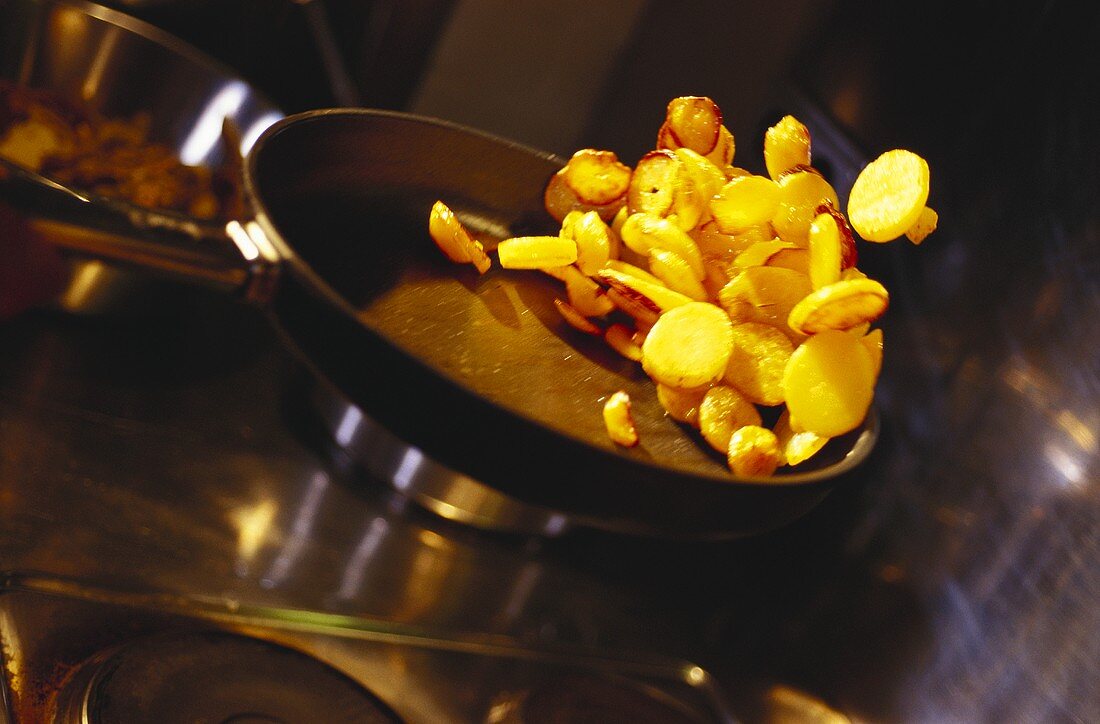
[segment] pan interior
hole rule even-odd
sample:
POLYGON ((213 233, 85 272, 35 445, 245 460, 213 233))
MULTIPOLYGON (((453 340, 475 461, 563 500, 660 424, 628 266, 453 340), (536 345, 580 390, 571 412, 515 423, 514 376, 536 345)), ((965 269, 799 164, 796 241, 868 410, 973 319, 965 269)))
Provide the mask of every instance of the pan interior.
MULTIPOLYGON (((321 116, 314 124, 293 124, 264 144, 255 173, 265 211, 292 252, 355 309, 359 322, 448 378, 513 413, 595 446, 692 474, 728 477, 723 456, 710 449, 697 432, 666 417, 656 397, 654 386, 638 365, 619 356, 599 338, 572 329, 554 308, 554 297, 565 297, 561 283, 539 271, 502 270, 497 264, 482 276, 470 265, 453 265, 435 246, 426 230, 431 203, 443 199, 488 247, 508 235, 556 233, 558 227, 542 207, 542 190, 559 163, 535 152, 449 127, 386 116, 321 116), (620 449, 609 440, 602 417, 602 402, 617 389, 629 393, 641 441, 635 449, 620 449)), ((834 462, 843 456, 850 443, 818 463, 834 462)))

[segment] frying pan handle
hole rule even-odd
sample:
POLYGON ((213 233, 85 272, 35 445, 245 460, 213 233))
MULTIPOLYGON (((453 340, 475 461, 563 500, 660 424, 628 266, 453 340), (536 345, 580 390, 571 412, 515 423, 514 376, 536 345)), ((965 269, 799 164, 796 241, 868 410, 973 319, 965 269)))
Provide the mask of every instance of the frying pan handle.
POLYGON ((204 222, 180 215, 159 212, 101 198, 91 199, 29 171, 0 159, 0 196, 25 216, 32 227, 48 242, 75 255, 150 270, 238 294, 261 303, 269 294, 279 267, 279 256, 256 221, 204 222))

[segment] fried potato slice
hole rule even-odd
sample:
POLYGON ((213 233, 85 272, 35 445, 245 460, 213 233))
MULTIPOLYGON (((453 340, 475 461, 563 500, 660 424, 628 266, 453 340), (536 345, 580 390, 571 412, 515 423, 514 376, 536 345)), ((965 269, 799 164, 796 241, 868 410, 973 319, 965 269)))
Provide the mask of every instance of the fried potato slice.
POLYGON ((626 392, 620 390, 611 395, 605 402, 603 409, 603 417, 609 436, 616 444, 626 447, 632 447, 638 444, 639 439, 634 422, 631 409, 631 400, 626 392))
POLYGON ((771 240, 754 243, 734 258, 733 266, 742 269, 749 267, 766 265, 772 257, 780 251, 799 248, 794 244, 777 238, 771 240))
POLYGON ((668 215, 672 210, 676 196, 677 185, 681 184, 682 164, 674 152, 666 149, 660 149, 646 153, 635 166, 627 192, 627 207, 630 214, 645 213, 660 217, 668 215))
POLYGON ((676 253, 662 249, 652 248, 650 252, 650 269, 666 286, 696 301, 706 301, 708 297, 707 292, 702 283, 695 278, 695 274, 688 263, 676 253))
POLYGON ((789 410, 784 409, 772 430, 783 454, 786 465, 795 466, 809 459, 823 448, 829 441, 829 437, 824 437, 808 431, 797 431, 792 428, 789 410))
POLYGON ((756 175, 736 177, 727 182, 710 201, 709 209, 720 231, 727 233, 736 233, 749 227, 761 225, 771 220, 777 212, 780 198, 780 187, 771 179, 756 175))
POLYGON ((605 268, 651 282, 655 284, 664 284, 661 280, 646 270, 635 265, 619 260, 612 259, 605 264, 605 268))
POLYGON ((432 206, 429 217, 429 234, 441 251, 452 261, 458 263, 473 263, 482 274, 487 270, 491 263, 480 242, 475 241, 450 208, 441 201, 436 201, 432 206))
POLYGON ((925 238, 935 230, 938 224, 938 214, 931 208, 926 206, 922 211, 914 225, 907 230, 905 234, 912 243, 918 245, 922 243, 925 238))
POLYGON ((687 147, 676 149, 675 153, 680 160, 703 200, 707 202, 728 182, 721 169, 706 157, 687 147))
POLYGON ((766 263, 767 266, 771 266, 791 269, 809 277, 809 253, 807 249, 799 248, 792 248, 790 249, 782 249, 769 257, 766 263))
POLYGON ((599 206, 608 204, 624 196, 630 183, 631 169, 620 161, 613 151, 590 149, 577 150, 564 167, 564 181, 583 203, 599 206))
POLYGON ((780 191, 777 211, 771 220, 776 232, 782 239, 794 242, 802 246, 806 245, 810 225, 816 216, 818 207, 825 202, 837 208, 839 201, 835 189, 813 168, 795 167, 797 170, 787 172, 781 175, 777 182, 780 191))
POLYGON ((840 231, 835 219, 828 213, 820 213, 814 219, 810 226, 808 237, 809 263, 809 274, 812 286, 816 290, 840 280, 842 257, 840 231))
POLYGON ((557 236, 527 236, 507 238, 498 244, 497 253, 501 266, 507 269, 543 269, 549 267, 559 267, 573 264, 577 259, 577 245, 573 240, 557 236))
POLYGON ((848 203, 848 216, 856 232, 867 241, 884 242, 896 239, 916 224, 927 202, 930 181, 928 164, 923 158, 913 152, 901 149, 895 149, 884 153, 862 169, 852 186, 848 203))
POLYGON ((707 392, 708 388, 685 389, 673 387, 660 383, 656 383, 657 398, 664 410, 676 421, 691 425, 697 428, 700 426, 699 417, 700 406, 707 392))
POLYGON ((583 273, 574 265, 569 266, 553 268, 553 272, 543 270, 558 276, 565 283, 568 299, 571 306, 584 317, 598 317, 610 313, 616 306, 607 297, 604 288, 583 273))
POLYGON ((724 374, 724 381, 738 390, 753 403, 769 406, 774 406, 783 403, 782 378, 794 347, 788 336, 775 327, 766 324, 747 322, 733 325, 733 344, 730 358, 724 374))
MULTIPOLYGON (((729 169, 735 155, 736 146, 735 139, 731 131, 723 124, 719 129, 719 137, 718 142, 714 149, 705 155, 706 158, 721 168, 729 169)), ((726 176, 731 177, 736 174, 737 169, 733 169, 733 174, 728 170, 726 176)))
POLYGON ((584 212, 575 210, 568 213, 563 220, 560 235, 573 240, 577 246, 577 267, 585 274, 593 276, 610 260, 613 243, 613 233, 609 226, 593 211, 584 212))
POLYGON ((614 323, 607 328, 604 333, 604 338, 608 345, 626 359, 636 362, 642 362, 642 348, 635 339, 635 332, 624 324, 614 323))
POLYGON ((820 288, 800 301, 790 312, 788 322, 791 329, 802 334, 813 334, 827 330, 846 330, 861 324, 875 321, 886 311, 889 301, 888 291, 878 282, 870 279, 851 279, 836 282, 820 288))
POLYGON ((868 332, 861 337, 861 342, 871 355, 875 377, 877 378, 881 370, 884 346, 883 339, 883 333, 881 329, 875 329, 868 332))
POLYGON ((858 427, 865 417, 872 401, 875 376, 871 355, 858 337, 839 330, 826 330, 810 337, 794 351, 785 370, 782 382, 785 399, 791 417, 801 430, 808 431, 824 437, 835 437, 858 427))
POLYGON ((784 463, 784 457, 775 434, 770 430, 759 425, 750 425, 741 428, 734 432, 729 441, 727 453, 727 460, 730 470, 736 475, 743 477, 770 477, 778 467, 784 463))
POLYGON ((556 298, 554 300, 555 307, 568 324, 579 331, 591 335, 598 336, 602 334, 602 330, 588 319, 578 310, 568 303, 556 298))
POLYGON ((633 318, 639 330, 648 330, 654 325, 659 317, 659 312, 647 304, 640 299, 620 292, 613 287, 607 290, 607 297, 618 309, 633 318))
POLYGON ((716 385, 707 391, 699 407, 699 425, 702 436, 715 450, 724 454, 728 452, 730 439, 734 432, 745 426, 762 424, 759 412, 748 399, 735 389, 725 385, 716 385))
POLYGON ((618 211, 625 206, 626 200, 625 195, 604 205, 588 204, 581 200, 565 181, 565 169, 563 168, 553 175, 549 180, 543 195, 544 208, 557 222, 561 223, 569 212, 574 210, 587 211, 596 211, 603 220, 608 221, 614 218, 618 211))
POLYGON ((764 141, 764 159, 768 174, 773 179, 777 179, 785 172, 792 168, 802 165, 808 166, 811 162, 811 138, 808 128, 794 117, 787 115, 766 131, 764 141))
POLYGON ((662 314, 649 332, 643 345, 643 369, 657 382, 680 388, 694 388, 714 383, 722 377, 732 351, 732 325, 728 316, 721 308, 709 303, 692 301, 672 309, 662 314))
POLYGON ((702 255, 695 241, 684 231, 668 220, 644 213, 637 213, 628 217, 619 231, 623 244, 636 253, 648 257, 650 250, 656 248, 667 250, 675 253, 688 263, 697 281, 701 281, 706 276, 702 255))
POLYGON ((745 268, 733 278, 719 293, 719 302, 727 311, 732 319, 739 322, 759 322, 779 327, 784 333, 799 334, 789 329, 788 320, 791 312, 812 290, 809 277, 791 269, 767 266, 745 268))
POLYGON ((613 291, 638 302, 651 311, 661 313, 692 302, 690 297, 668 288, 662 283, 654 283, 641 278, 619 272, 609 268, 599 271, 598 278, 609 285, 613 291))
POLYGON ((722 124, 722 114, 716 103, 708 97, 690 96, 673 98, 667 106, 665 123, 678 148, 685 147, 703 155, 712 152, 719 143, 722 124))

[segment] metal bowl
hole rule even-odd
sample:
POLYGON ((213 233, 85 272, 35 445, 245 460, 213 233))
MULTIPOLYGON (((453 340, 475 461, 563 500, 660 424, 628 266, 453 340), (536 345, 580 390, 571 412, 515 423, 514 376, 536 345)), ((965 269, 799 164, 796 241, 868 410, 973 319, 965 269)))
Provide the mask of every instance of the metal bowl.
MULTIPOLYGON (((64 0, 15 0, 0 4, 0 76, 26 86, 52 91, 65 99, 82 103, 109 118, 126 118, 140 112, 150 115, 149 140, 173 148, 183 163, 217 166, 224 160, 220 136, 223 119, 230 118, 241 131, 242 153, 246 153, 263 130, 284 115, 273 104, 230 70, 177 38, 125 14, 92 3, 64 0)), ((70 281, 57 304, 71 312, 92 313, 122 309, 150 308, 133 302, 145 296, 163 293, 164 286, 147 274, 95 261, 73 259, 70 281)))

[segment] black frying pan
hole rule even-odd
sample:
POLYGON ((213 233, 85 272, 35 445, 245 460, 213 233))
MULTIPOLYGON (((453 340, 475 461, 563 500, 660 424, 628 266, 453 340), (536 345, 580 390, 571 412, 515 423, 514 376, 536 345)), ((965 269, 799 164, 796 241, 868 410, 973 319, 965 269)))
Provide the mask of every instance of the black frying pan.
MULTIPOLYGON (((245 189, 255 216, 228 224, 231 245, 208 229, 190 254, 178 237, 168 246, 148 240, 166 231, 179 236, 182 230, 154 213, 130 214, 142 222, 131 240, 123 244, 67 226, 45 226, 57 238, 84 251, 184 273, 240 290, 269 309, 274 322, 320 376, 397 437, 439 462, 517 500, 605 524, 608 528, 678 536, 743 535, 777 527, 807 512, 868 454, 877 433, 873 416, 858 430, 834 441, 805 467, 767 479, 736 479, 696 432, 665 417, 652 384, 636 364, 619 357, 601 341, 571 329, 553 308, 553 298, 562 294, 557 282, 539 273, 494 269, 484 275, 447 261, 427 235, 428 210, 435 199, 445 200, 472 229, 498 237, 556 231, 542 205, 542 192, 549 177, 562 165, 558 158, 472 130, 436 120, 379 110, 326 110, 290 116, 265 131, 245 161, 245 189), (606 436, 601 401, 620 388, 631 394, 642 444, 629 450, 617 446, 606 436)), ((77 208, 104 214, 104 204, 83 204, 77 208)))
POLYGON ((471 130, 435 120, 382 111, 338 110, 306 113, 280 121, 262 137, 248 159, 245 182, 260 224, 279 259, 280 276, 268 303, 277 324, 322 375, 390 431, 438 461, 522 501, 627 527, 669 533, 746 533, 774 527, 805 513, 869 452, 875 436, 874 421, 831 444, 812 468, 761 480, 736 479, 695 432, 666 418, 657 401, 654 386, 637 365, 620 357, 599 340, 573 330, 557 314, 552 299, 563 294, 557 282, 539 273, 495 269, 480 277, 472 267, 451 265, 435 247, 425 230, 431 203, 442 198, 473 228, 497 236, 555 232, 555 225, 542 207, 542 189, 562 162, 553 156, 471 130), (602 419, 602 400, 620 388, 631 394, 641 445, 627 450, 609 441, 602 419))

